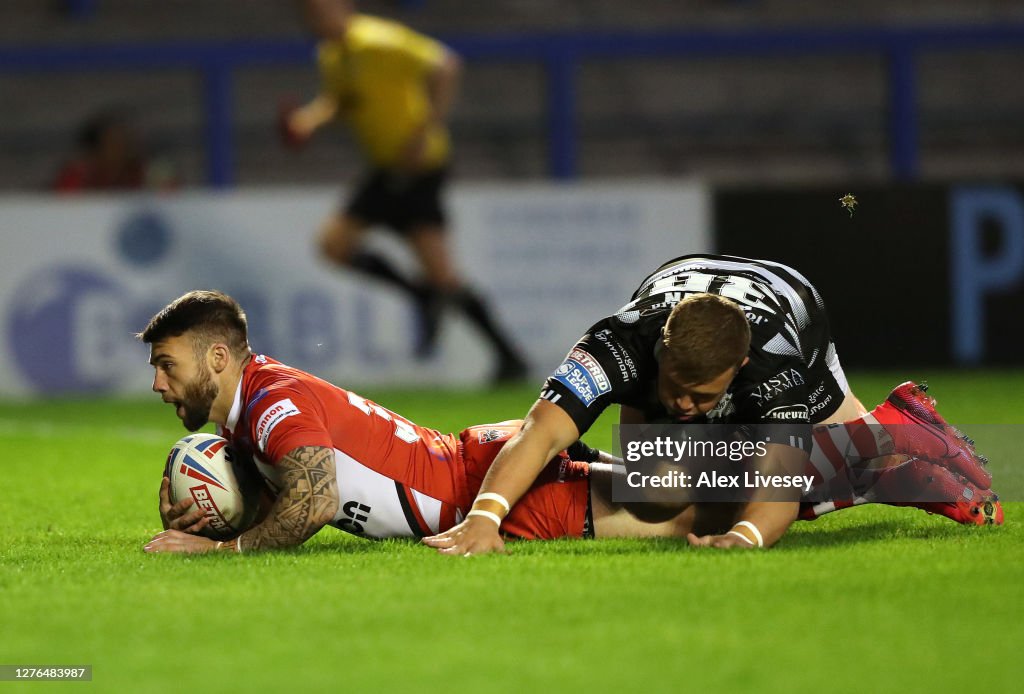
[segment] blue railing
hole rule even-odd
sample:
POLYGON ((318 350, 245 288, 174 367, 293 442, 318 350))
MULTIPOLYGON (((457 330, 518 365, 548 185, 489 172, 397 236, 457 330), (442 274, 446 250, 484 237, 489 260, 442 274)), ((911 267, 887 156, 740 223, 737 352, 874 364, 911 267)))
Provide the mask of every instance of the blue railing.
MULTIPOLYGON (((512 60, 543 63, 547 73, 548 164, 552 177, 569 180, 577 175, 576 77, 580 62, 592 58, 683 57, 855 54, 883 54, 887 60, 889 89, 889 155, 892 173, 897 180, 914 180, 919 172, 917 75, 916 58, 922 52, 1024 46, 1024 23, 980 26, 925 26, 894 28, 858 28, 728 31, 683 31, 631 33, 560 33, 521 35, 459 36, 440 37, 469 61, 512 60)), ((193 68, 204 74, 205 128, 209 185, 226 188, 234 183, 232 93, 235 68, 259 65, 305 64, 311 62, 313 43, 296 40, 271 41, 179 42, 119 45, 0 47, 0 71, 15 72, 193 68)))

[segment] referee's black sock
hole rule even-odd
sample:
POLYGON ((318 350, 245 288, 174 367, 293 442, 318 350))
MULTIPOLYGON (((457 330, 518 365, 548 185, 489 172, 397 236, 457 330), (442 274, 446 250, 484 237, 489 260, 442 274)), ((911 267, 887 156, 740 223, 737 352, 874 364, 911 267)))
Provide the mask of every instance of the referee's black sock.
POLYGON ((384 257, 369 251, 361 250, 353 253, 347 264, 354 269, 397 287, 415 299, 421 299, 422 290, 421 286, 411 281, 403 275, 384 257))
POLYGON ((442 311, 442 302, 440 293, 431 287, 422 283, 412 281, 403 275, 384 257, 368 251, 359 250, 350 257, 349 264, 352 268, 399 288, 413 300, 417 309, 417 321, 414 350, 417 357, 422 359, 432 355, 436 347, 442 311))
POLYGON ((509 340, 492 319, 484 300, 470 288, 463 287, 447 295, 448 301, 464 313, 471 322, 485 335, 501 359, 495 374, 495 380, 502 381, 518 380, 526 377, 527 367, 509 340))

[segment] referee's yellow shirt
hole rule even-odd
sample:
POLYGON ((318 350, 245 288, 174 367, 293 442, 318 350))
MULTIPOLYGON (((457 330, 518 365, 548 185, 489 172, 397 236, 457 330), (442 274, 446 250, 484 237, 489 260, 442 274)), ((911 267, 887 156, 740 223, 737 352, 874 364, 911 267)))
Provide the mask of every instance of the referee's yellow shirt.
MULTIPOLYGON (((352 18, 343 39, 320 42, 317 50, 322 92, 338 101, 340 118, 349 125, 366 156, 374 166, 388 168, 395 164, 415 131, 424 123, 431 111, 425 77, 444 62, 445 49, 441 44, 398 23, 374 17, 356 14, 352 18)), ((428 134, 424 165, 431 169, 446 164, 450 155, 449 133, 444 126, 433 126, 428 134)))

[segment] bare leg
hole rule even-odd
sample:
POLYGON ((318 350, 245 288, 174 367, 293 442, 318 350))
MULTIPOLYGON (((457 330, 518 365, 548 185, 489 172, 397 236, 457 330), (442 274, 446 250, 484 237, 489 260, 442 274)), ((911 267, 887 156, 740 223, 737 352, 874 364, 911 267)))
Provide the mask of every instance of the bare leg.
POLYGON ((409 241, 422 267, 428 284, 438 291, 451 292, 459 288, 462 284, 454 265, 447 238, 444 228, 437 225, 420 226, 410 232, 409 241))
POLYGON ((336 265, 349 265, 353 256, 359 247, 368 225, 361 220, 342 213, 335 213, 326 218, 320 228, 319 245, 322 255, 336 265))

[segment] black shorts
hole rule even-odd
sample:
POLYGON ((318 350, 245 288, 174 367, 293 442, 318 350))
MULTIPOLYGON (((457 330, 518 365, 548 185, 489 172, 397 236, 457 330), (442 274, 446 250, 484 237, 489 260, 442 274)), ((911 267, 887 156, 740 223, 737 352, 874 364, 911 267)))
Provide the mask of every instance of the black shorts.
POLYGON ((406 234, 416 227, 425 226, 444 226, 446 218, 441 201, 441 190, 447 177, 447 167, 418 174, 402 174, 383 169, 372 170, 360 183, 347 204, 346 213, 373 225, 385 225, 402 234, 406 234))

